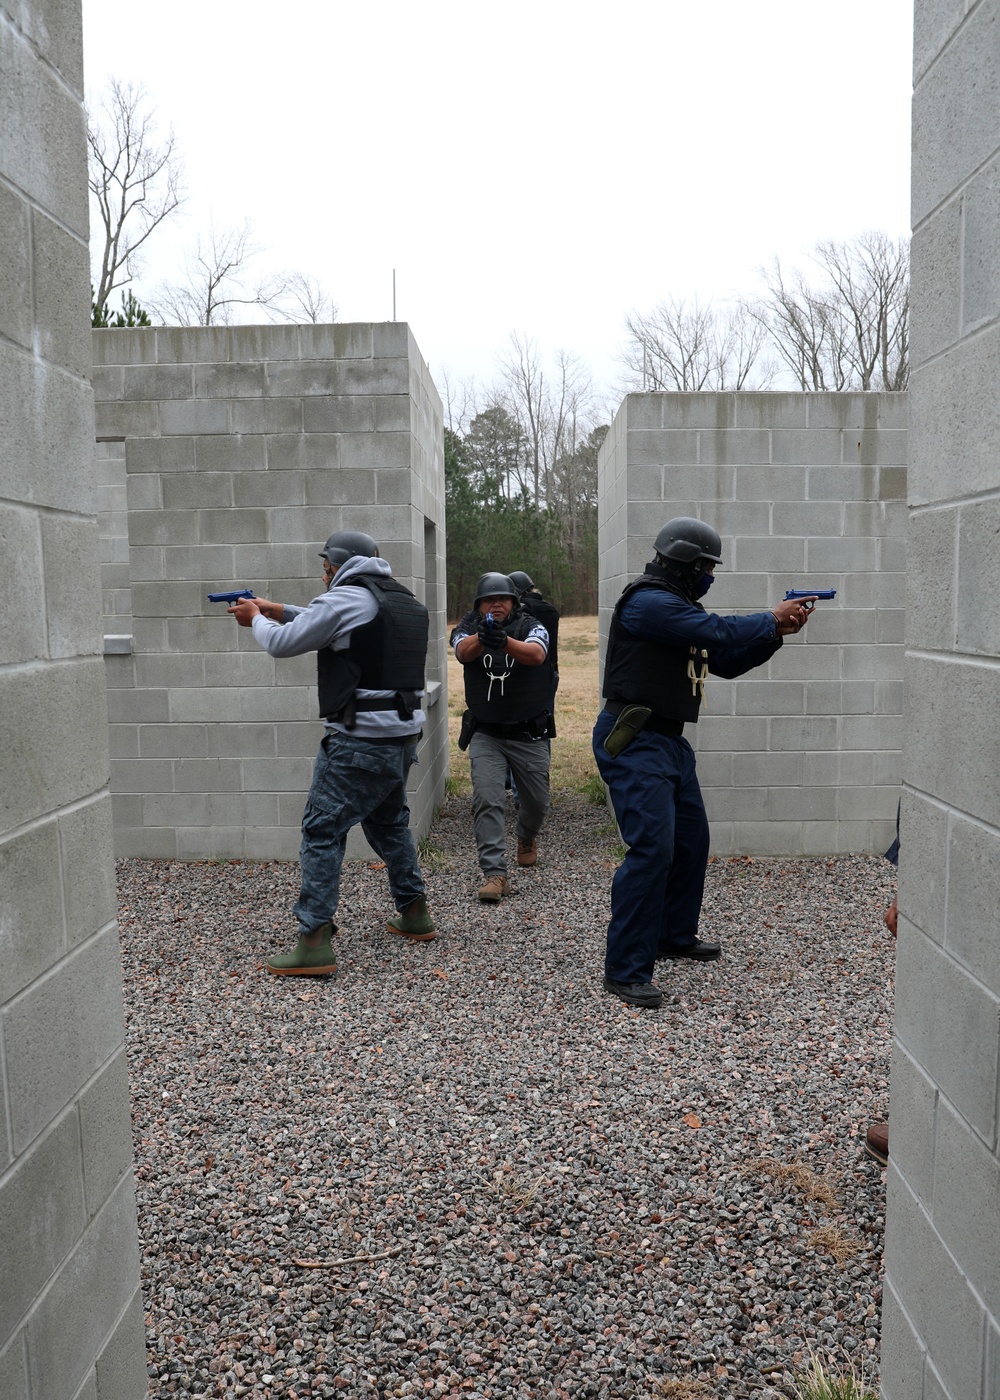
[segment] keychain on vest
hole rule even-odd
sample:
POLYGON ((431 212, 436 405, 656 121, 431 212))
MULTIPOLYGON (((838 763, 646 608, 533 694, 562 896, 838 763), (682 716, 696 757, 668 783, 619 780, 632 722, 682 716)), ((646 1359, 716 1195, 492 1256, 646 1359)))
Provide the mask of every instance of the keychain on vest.
POLYGON ((708 652, 704 648, 699 652, 698 648, 690 646, 690 656, 687 666, 687 673, 692 689, 692 697, 696 698, 700 695, 701 705, 706 705, 705 684, 709 674, 708 661, 708 652), (696 671, 695 660, 699 656, 702 663, 700 671, 696 671))
POLYGON ((511 664, 502 674, 494 675, 492 668, 493 653, 487 651, 482 658, 483 664, 489 675, 489 685, 487 695, 487 705, 490 701, 494 681, 500 681, 500 698, 504 700, 504 684, 507 678, 512 674, 514 666, 513 658, 504 657, 505 661, 509 660, 511 664))

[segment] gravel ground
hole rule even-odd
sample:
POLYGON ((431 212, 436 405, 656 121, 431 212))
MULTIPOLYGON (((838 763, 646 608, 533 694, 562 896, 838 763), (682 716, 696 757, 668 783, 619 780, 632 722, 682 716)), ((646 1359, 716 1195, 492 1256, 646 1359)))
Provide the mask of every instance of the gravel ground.
POLYGON ((719 964, 661 963, 664 1006, 636 1012, 600 991, 614 837, 606 810, 562 794, 543 833, 539 867, 516 873, 515 894, 498 906, 479 906, 469 800, 450 798, 426 854, 438 941, 410 946, 383 931, 390 904, 384 870, 345 866, 337 980, 268 978, 263 957, 288 948, 298 867, 275 863, 120 862, 120 902, 151 1396, 393 1397, 786 1397, 810 1352, 877 1366, 885 1176, 861 1151, 859 1132, 887 1111, 893 945, 880 924, 895 874, 881 858, 712 861, 702 931, 725 944, 719 964))

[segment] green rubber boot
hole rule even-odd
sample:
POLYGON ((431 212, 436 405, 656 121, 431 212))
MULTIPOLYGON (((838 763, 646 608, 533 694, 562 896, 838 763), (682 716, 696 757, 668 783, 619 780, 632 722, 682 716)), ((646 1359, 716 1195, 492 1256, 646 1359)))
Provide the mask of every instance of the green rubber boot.
POLYGON ((320 928, 321 940, 317 946, 309 946, 301 936, 295 949, 291 954, 273 956, 266 960, 267 972, 279 976, 334 976, 337 970, 336 958, 330 941, 335 927, 329 921, 320 928))
POLYGON ((422 897, 413 901, 404 911, 395 913, 386 923, 388 932, 405 937, 413 941, 432 941, 436 936, 432 918, 427 908, 426 899, 422 897))

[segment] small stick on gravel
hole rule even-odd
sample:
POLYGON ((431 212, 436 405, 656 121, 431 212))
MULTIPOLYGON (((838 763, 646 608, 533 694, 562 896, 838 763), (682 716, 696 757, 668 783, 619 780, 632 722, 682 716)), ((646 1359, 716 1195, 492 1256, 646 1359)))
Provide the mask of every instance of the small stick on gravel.
POLYGON ((331 1269, 358 1263, 366 1263, 379 1261, 395 1256, 402 1252, 405 1246, 399 1246, 381 1253, 361 1255, 345 1258, 315 1261, 294 1258, 291 1262, 296 1266, 309 1269, 331 1269))

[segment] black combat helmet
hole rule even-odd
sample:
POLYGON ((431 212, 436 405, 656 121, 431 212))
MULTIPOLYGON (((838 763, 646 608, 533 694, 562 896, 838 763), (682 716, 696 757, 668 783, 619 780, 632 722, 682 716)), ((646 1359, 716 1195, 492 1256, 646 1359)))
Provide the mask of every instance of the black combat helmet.
POLYGON ((379 557, 378 548, 373 538, 364 532, 356 531, 343 530, 332 533, 320 554, 336 569, 352 557, 358 556, 367 557, 379 557))
POLYGON ((514 570, 509 572, 509 579, 515 586, 518 591, 519 596, 522 596, 528 591, 534 588, 534 583, 530 576, 524 571, 518 570, 514 570))
POLYGON ((681 566, 695 564, 704 559, 716 563, 721 563, 722 540, 715 528, 697 519, 688 517, 676 517, 662 526, 656 537, 654 545, 656 554, 662 561, 681 566))
POLYGON ((480 601, 483 597, 502 596, 509 596, 514 600, 515 604, 519 601, 517 588, 510 576, 495 571, 484 573, 477 581, 474 603, 474 610, 478 610, 480 601))

